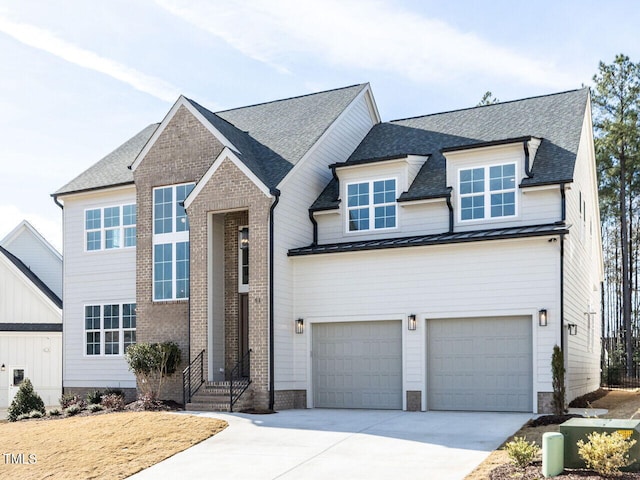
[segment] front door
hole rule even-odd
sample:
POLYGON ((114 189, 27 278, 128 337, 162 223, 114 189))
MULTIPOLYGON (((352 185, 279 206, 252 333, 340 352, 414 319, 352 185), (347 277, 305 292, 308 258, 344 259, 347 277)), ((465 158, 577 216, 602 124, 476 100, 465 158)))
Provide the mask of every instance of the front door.
MULTIPOLYGON (((238 338, 239 342, 238 349, 240 359, 244 359, 245 355, 249 352, 249 313, 248 294, 244 293, 239 295, 239 307, 238 330, 238 338)), ((242 362, 241 376, 245 377, 249 376, 249 362, 242 362)))
POLYGON ((14 398, 19 388, 20 384, 24 381, 26 372, 25 367, 21 366, 14 366, 9 368, 10 378, 9 376, 8 397, 8 405, 10 405, 14 398))

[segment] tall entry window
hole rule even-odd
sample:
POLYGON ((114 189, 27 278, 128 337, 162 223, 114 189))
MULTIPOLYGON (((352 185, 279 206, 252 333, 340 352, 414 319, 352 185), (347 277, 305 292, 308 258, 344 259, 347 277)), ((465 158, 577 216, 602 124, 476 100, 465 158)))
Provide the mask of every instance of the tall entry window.
POLYGON ((249 290, 249 231, 248 227, 241 227, 239 230, 238 246, 239 244, 238 261, 238 289, 239 293, 247 293, 249 290))
POLYGON ((189 297, 189 277, 190 273, 189 254, 189 227, 187 215, 182 204, 194 187, 193 183, 154 188, 153 192, 153 299, 159 301, 168 300, 185 299, 189 297))

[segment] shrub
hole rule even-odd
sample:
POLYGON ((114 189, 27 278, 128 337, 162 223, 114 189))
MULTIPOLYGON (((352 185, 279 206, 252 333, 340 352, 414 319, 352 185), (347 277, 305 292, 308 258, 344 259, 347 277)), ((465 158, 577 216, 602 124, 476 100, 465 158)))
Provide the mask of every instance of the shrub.
POLYGON ((24 414, 28 414, 34 410, 38 410, 44 414, 46 410, 45 409, 44 403, 39 395, 34 391, 32 383, 29 379, 25 379, 20 385, 19 389, 7 411, 9 421, 14 421, 18 420, 18 417, 24 414))
POLYGON ((539 452, 539 447, 533 442, 527 442, 525 437, 515 437, 513 441, 508 442, 505 446, 505 448, 510 459, 517 467, 524 468, 532 462, 539 452))
POLYGON ((98 404, 91 404, 88 406, 88 410, 93 413, 95 413, 104 410, 104 408, 102 405, 98 404))
POLYGON ((78 404, 73 404, 64 410, 64 411, 67 416, 72 416, 76 415, 82 411, 84 409, 78 404))
POLYGON ((150 395, 154 399, 161 398, 161 390, 164 379, 174 373, 180 363, 181 355, 180 349, 176 343, 172 342, 166 342, 162 343, 138 343, 128 347, 125 354, 129 369, 133 371, 136 377, 138 387, 143 395, 150 395))
POLYGON ((636 442, 636 440, 627 439, 618 432, 613 432, 612 434, 593 432, 587 436, 588 442, 581 440, 577 442, 579 456, 585 461, 587 467, 604 476, 610 476, 620 474, 620 468, 630 465, 634 461, 629 459, 629 450, 636 442))
POLYGON ((62 409, 66 409, 73 405, 80 405, 83 409, 85 405, 84 400, 79 396, 75 394, 70 393, 66 393, 61 396, 59 401, 62 409))
POLYGON ((108 409, 115 410, 123 410, 125 405, 123 397, 116 394, 110 394, 102 396, 101 406, 108 409))
POLYGON ((103 394, 101 391, 97 390, 93 390, 93 391, 88 392, 86 396, 86 400, 89 405, 98 404, 100 404, 102 399, 103 394))
POLYGON ((61 413, 59 409, 53 409, 49 411, 48 414, 50 417, 59 416, 61 415, 61 413))
POLYGON ((29 412, 28 416, 30 417, 28 418, 42 418, 44 415, 45 417, 45 412, 42 412, 38 410, 34 410, 30 412, 29 412))
POLYGON ((125 394, 123 390, 119 388, 118 388, 109 387, 104 390, 103 395, 111 395, 111 394, 119 396, 123 398, 124 399, 125 398, 125 394))
POLYGON ((144 394, 142 393, 138 395, 138 401, 143 410, 149 411, 162 410, 163 406, 162 402, 153 397, 151 394, 144 394))
POLYGON ((26 420, 30 419, 30 417, 29 413, 26 413, 18 415, 15 421, 19 421, 26 420))
POLYGON ((559 346, 555 345, 553 349, 551 366, 552 372, 552 381, 553 389, 552 406, 554 415, 562 415, 567 411, 566 406, 565 372, 563 353, 559 346))

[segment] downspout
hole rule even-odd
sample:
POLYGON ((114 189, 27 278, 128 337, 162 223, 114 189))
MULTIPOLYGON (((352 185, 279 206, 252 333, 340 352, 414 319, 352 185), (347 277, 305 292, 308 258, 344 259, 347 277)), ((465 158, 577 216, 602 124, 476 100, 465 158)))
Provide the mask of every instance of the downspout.
POLYGON ((453 233, 454 229, 454 212, 451 200, 451 192, 449 192, 446 197, 446 202, 449 212, 449 233, 453 233))
POLYGON ((565 234, 560 234, 560 349, 564 351, 564 238, 565 234))
MULTIPOLYGON (((560 239, 560 349, 564 350, 564 234, 560 234, 560 239)), ((566 220, 566 198, 565 183, 560 183, 561 205, 561 220, 564 224, 566 220)))
POLYGON ((530 157, 529 144, 529 140, 524 140, 523 143, 525 158, 524 166, 525 170, 525 173, 528 178, 532 178, 534 176, 533 175, 530 168, 530 157))
POLYGON ((309 210, 309 218, 313 226, 313 235, 312 246, 316 246, 318 242, 318 225, 316 220, 315 219, 313 210, 309 210))
POLYGON ((566 198, 565 187, 565 183, 561 183, 560 185, 561 203, 561 221, 565 223, 566 217, 566 198))
POLYGON ((276 197, 270 208, 269 219, 269 308, 269 410, 274 410, 275 398, 274 383, 274 372, 275 374, 274 361, 274 211, 279 202, 281 192, 276 188, 270 188, 270 194, 276 197))

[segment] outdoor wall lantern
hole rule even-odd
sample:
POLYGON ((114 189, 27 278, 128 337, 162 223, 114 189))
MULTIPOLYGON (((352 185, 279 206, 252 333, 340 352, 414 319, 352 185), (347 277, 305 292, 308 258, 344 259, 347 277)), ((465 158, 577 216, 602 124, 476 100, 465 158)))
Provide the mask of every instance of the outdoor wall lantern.
POLYGON ((3 373, 6 369, 5 364, 3 363, 0 368, 0 371, 3 371, 3 373))
POLYGON ((576 334, 577 336, 577 324, 567 324, 569 335, 575 336, 576 334))
POLYGON ((547 311, 546 309, 542 309, 538 311, 539 315, 539 326, 543 327, 548 325, 548 318, 547 311))
POLYGON ((417 328, 417 324, 416 315, 414 314, 410 314, 408 317, 408 330, 415 331, 417 328))
POLYGON ((295 323, 295 330, 296 334, 303 334, 304 332, 304 321, 302 318, 298 318, 295 323))

